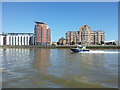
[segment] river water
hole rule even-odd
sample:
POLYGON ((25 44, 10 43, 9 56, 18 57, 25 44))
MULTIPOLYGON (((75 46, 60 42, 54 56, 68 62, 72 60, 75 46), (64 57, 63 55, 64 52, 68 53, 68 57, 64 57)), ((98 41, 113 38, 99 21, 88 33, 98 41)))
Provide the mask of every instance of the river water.
POLYGON ((100 50, 93 53, 71 53, 70 49, 43 49, 39 48, 33 49, 24 49, 12 48, 4 49, 0 48, 0 54, 2 58, 3 59, 0 59, 2 63, 2 67, 0 70, 1 73, 2 71, 2 87, 5 88, 109 88, 117 88, 118 86, 118 53, 115 53, 119 50, 115 49, 108 49, 100 50))

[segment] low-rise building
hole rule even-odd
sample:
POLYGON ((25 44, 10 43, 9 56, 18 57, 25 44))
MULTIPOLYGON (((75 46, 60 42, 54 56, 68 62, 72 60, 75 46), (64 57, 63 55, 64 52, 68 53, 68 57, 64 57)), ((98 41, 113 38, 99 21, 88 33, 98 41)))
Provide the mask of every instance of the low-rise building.
POLYGON ((66 39, 63 37, 62 36, 59 40, 59 45, 66 45, 66 39))
POLYGON ((1 34, 0 35, 0 45, 11 45, 9 46, 16 45, 34 45, 34 34, 32 33, 3 33, 1 34))
POLYGON ((57 45, 57 42, 52 42, 52 45, 57 45))
POLYGON ((115 40, 111 40, 109 41, 105 41, 104 44, 107 45, 120 45, 120 42, 115 40))

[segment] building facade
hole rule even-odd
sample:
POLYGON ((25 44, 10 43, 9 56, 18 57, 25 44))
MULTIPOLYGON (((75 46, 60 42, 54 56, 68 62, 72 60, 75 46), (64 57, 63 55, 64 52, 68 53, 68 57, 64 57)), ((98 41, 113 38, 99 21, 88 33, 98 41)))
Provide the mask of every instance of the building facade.
POLYGON ((68 31, 66 34, 66 40, 67 44, 71 44, 70 45, 74 42, 75 44, 79 44, 79 31, 68 31))
POLYGON ((0 36, 0 45, 12 45, 10 46, 15 45, 50 45, 51 43, 51 35, 49 26, 47 25, 43 22, 37 22, 35 21, 36 24, 34 29, 34 33, 1 33, 0 36))
POLYGON ((80 31, 68 31, 66 34, 67 44, 71 44, 73 41, 76 45, 77 44, 83 45, 81 44, 85 45, 89 45, 94 44, 92 45, 98 44, 102 44, 100 43, 104 42, 105 38, 105 32, 101 30, 97 31, 92 31, 90 27, 88 25, 84 25, 78 30, 80 31))
POLYGON ((95 44, 93 45, 99 44, 103 44, 101 43, 105 41, 105 32, 101 30, 98 31, 91 31, 91 39, 90 44, 95 44))
POLYGON ((107 45, 120 45, 120 41, 112 40, 108 41, 105 41, 104 44, 107 45))
POLYGON ((9 46, 16 45, 34 45, 34 34, 32 33, 3 33, 1 34, 0 35, 0 45, 11 45, 9 46))
POLYGON ((50 45, 51 41, 51 35, 49 26, 45 23, 43 22, 39 22, 35 21, 36 24, 34 29, 35 37, 35 44, 38 45, 50 45))
POLYGON ((79 40, 80 44, 90 44, 91 40, 91 28, 87 25, 83 25, 79 30, 79 40))
POLYGON ((66 39, 63 37, 59 39, 59 45, 66 45, 66 39))

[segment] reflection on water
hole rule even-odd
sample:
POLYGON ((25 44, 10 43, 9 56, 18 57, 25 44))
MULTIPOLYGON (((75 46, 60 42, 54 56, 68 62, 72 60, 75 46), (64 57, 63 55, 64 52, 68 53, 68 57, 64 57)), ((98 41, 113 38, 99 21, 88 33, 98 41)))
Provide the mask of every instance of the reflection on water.
POLYGON ((47 72, 49 71, 45 69, 47 68, 51 65, 50 60, 50 50, 52 49, 35 49, 35 53, 34 66, 35 68, 45 72, 47 72))
MULTIPOLYGON (((3 60, 2 61, 2 69, 3 87, 8 88, 45 88, 43 87, 50 88, 95 88, 100 87, 98 88, 111 87, 117 87, 118 81, 118 54, 114 53, 97 53, 99 54, 91 53, 71 53, 69 49, 38 49, 40 48, 34 49, 18 49, 12 48, 14 49, 0 49, 1 55, 3 60)), ((110 51, 114 51, 116 50, 112 50, 110 51)))

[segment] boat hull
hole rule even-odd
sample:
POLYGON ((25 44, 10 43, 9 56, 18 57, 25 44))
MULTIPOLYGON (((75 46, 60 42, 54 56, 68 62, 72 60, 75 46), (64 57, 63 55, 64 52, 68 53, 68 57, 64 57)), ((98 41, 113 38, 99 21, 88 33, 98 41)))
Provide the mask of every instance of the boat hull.
POLYGON ((72 48, 71 51, 74 52, 86 52, 87 50, 87 52, 91 50, 86 49, 82 49, 72 48))

